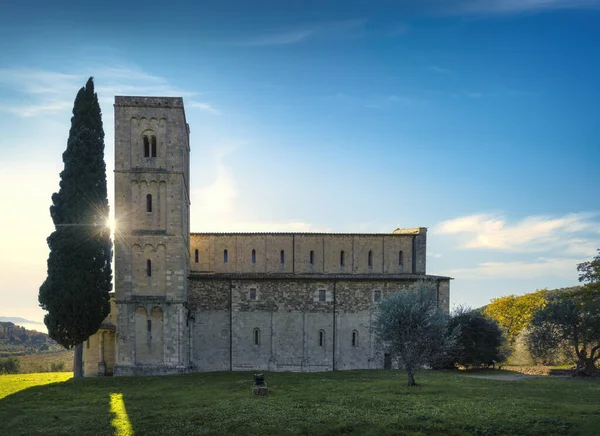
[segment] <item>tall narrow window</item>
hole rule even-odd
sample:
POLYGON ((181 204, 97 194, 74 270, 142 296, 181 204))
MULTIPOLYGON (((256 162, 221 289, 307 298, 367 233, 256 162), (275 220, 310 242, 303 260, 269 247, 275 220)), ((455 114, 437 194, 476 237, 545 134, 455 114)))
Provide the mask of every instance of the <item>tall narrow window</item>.
POLYGON ((151 151, 152 157, 157 157, 157 143, 156 136, 152 136, 151 139, 151 151))
POLYGON ((90 343, 89 338, 86 342, 86 348, 90 349, 88 348, 90 348, 90 343))
POLYGON ((147 194, 146 197, 146 211, 147 213, 151 213, 152 211, 152 196, 151 194, 147 194))
POLYGON ((196 248, 194 256, 195 260, 195 263, 198 263, 199 261, 199 250, 197 249, 196 248))
POLYGON ((148 333, 151 333, 152 327, 152 322, 151 320, 147 320, 147 329, 148 333))
POLYGON ((377 290, 376 289, 373 293, 373 300, 376 304, 377 303, 381 301, 381 291, 377 290))
POLYGON ((340 253, 340 266, 345 266, 345 253, 346 252, 342 251, 340 253))
POLYGON ((326 300, 326 291, 324 290, 319 290, 319 301, 321 302, 325 302, 326 300))
POLYGON ((401 267, 404 263, 404 260, 403 251, 399 251, 399 264, 401 267))
POLYGON ((256 262, 256 251, 257 250, 253 249, 251 254, 251 258, 252 264, 255 264, 256 262))
POLYGON ((143 136, 144 153, 144 157, 150 157, 150 146, 148 136, 143 136))
POLYGON ((352 333, 352 347, 357 347, 358 345, 358 333, 355 329, 352 333))
POLYGON ((255 301, 256 299, 256 289, 253 288, 249 290, 249 300, 255 301))
POLYGON ((284 264, 285 260, 285 255, 284 250, 281 250, 280 253, 280 263, 283 264, 284 264))
POLYGON ((311 265, 314 264, 314 252, 315 251, 311 250, 309 256, 309 261, 311 265))
POLYGON ((224 263, 228 263, 228 252, 226 248, 223 253, 223 261, 224 263))
POLYGON ((260 330, 257 328, 255 328, 253 332, 253 339, 254 345, 260 345, 260 330))
POLYGON ((368 256, 368 266, 371 267, 373 266, 373 256, 372 251, 369 251, 368 256))
POLYGON ((146 265, 147 278, 152 276, 152 263, 150 259, 148 259, 146 265))
POLYGON ((322 330, 320 330, 319 333, 319 346, 322 347, 324 346, 325 332, 322 330))

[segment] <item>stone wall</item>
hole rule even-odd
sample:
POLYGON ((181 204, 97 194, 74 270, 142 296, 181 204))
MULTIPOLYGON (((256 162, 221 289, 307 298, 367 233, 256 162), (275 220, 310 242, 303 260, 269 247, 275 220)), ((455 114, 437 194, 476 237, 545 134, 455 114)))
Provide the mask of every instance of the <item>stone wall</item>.
POLYGON ((115 241, 115 300, 110 321, 98 334, 92 336, 84 354, 86 375, 97 375, 100 361, 114 369, 114 375, 168 374, 195 371, 262 369, 278 371, 318 371, 361 368, 382 368, 384 358, 375 345, 370 327, 376 307, 375 295, 385 297, 404 288, 420 278, 437 279, 439 304, 448 311, 449 293, 448 278, 426 276, 426 228, 399 229, 386 234, 254 233, 190 233, 189 222, 189 131, 181 98, 145 97, 115 97, 115 214, 118 230, 115 241))
POLYGON ((113 293, 110 300, 110 311, 108 315, 102 323, 99 330, 85 341, 83 347, 83 368, 84 376, 112 375, 114 367, 116 355, 115 345, 116 346, 115 330, 116 322, 116 305, 113 293))
MULTIPOLYGON (((211 278, 197 274, 190 278, 189 306, 194 318, 191 329, 192 363, 195 371, 240 370, 300 371, 306 372, 354 369, 383 368, 383 355, 377 347, 370 326, 377 308, 376 295, 383 299, 410 286, 417 278, 386 279, 376 278, 347 279, 283 278, 270 278, 258 275, 253 278, 211 278)), ((439 279, 439 304, 447 310, 448 279, 439 279)))
POLYGON ((400 230, 387 234, 372 234, 266 233, 214 234, 192 233, 190 239, 190 269, 195 272, 226 273, 265 273, 318 274, 425 274, 426 264, 426 228, 419 228, 416 232, 404 233, 400 230))
POLYGON ((189 356, 186 301, 189 270, 189 134, 182 98, 127 97, 115 97, 115 214, 118 230, 115 240, 115 280, 118 346, 115 373, 136 373, 131 367, 162 366, 177 368, 188 366, 189 356), (152 139, 148 153, 147 137, 152 139))

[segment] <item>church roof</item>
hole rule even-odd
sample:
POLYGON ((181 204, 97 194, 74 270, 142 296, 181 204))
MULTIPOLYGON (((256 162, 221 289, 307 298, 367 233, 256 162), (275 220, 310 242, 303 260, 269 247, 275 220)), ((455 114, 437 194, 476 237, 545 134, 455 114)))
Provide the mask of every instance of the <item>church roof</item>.
POLYGON ((229 279, 233 280, 240 279, 265 280, 275 279, 300 280, 340 280, 344 281, 367 280, 385 281, 406 280, 453 280, 452 277, 445 276, 414 274, 341 274, 315 273, 305 274, 283 273, 212 273, 190 272, 190 279, 229 279))
POLYGON ((392 232, 366 233, 340 233, 318 232, 191 232, 190 236, 235 236, 270 235, 277 236, 281 235, 288 236, 294 235, 307 236, 389 236, 425 234, 427 232, 427 228, 423 227, 413 228, 397 229, 392 232))

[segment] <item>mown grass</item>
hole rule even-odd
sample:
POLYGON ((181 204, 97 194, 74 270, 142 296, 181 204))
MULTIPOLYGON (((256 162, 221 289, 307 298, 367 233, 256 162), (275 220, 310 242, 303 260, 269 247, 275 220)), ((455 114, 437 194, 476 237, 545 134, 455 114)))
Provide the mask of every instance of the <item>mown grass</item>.
MULTIPOLYGON (((394 371, 351 371, 330 373, 265 373, 271 394, 267 397, 250 396, 252 373, 209 373, 162 377, 71 379, 65 373, 0 376, 0 435, 113 435, 120 428, 125 435, 129 427, 136 435, 237 435, 254 434, 277 435, 305 434, 319 435, 352 434, 381 436, 395 434, 418 435, 562 435, 567 434, 596 435, 600 427, 600 382, 550 377, 530 378, 517 381, 505 381, 470 378, 468 372, 443 372, 427 371, 418 374, 419 387, 407 388, 405 375, 394 371)), ((494 375, 510 373, 506 371, 492 371, 494 375)))

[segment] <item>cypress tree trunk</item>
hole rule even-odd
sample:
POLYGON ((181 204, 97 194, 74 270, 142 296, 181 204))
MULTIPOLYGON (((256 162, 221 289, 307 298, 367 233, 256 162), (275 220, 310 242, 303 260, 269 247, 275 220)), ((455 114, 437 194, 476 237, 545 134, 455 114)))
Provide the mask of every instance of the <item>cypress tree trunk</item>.
POLYGON ((83 343, 78 343, 74 348, 75 352, 74 353, 74 362, 73 366, 74 374, 74 378, 83 378, 83 343))

